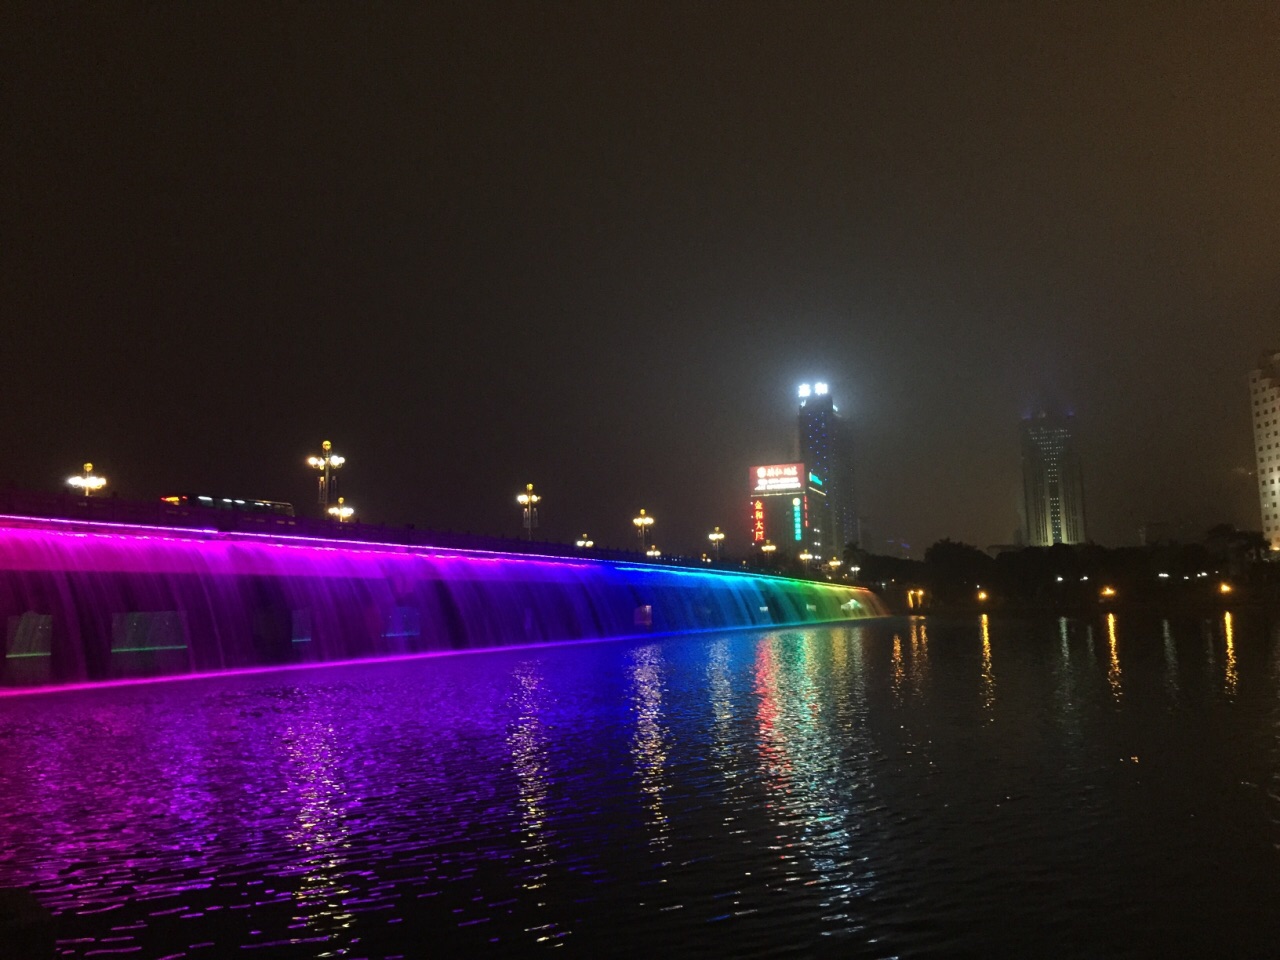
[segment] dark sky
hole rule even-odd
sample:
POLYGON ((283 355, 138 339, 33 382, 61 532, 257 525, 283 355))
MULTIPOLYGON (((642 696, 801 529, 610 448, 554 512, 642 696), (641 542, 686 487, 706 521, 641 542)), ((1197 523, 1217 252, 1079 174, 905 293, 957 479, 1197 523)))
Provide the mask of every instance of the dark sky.
POLYGON ((123 497, 183 490, 313 501, 305 459, 327 437, 348 457, 343 490, 368 520, 516 534, 515 493, 531 479, 545 495, 544 533, 626 545, 639 506, 658 517, 655 540, 669 550, 698 548, 714 523, 745 539, 745 468, 790 457, 797 382, 824 378, 857 425, 860 496, 870 538, 1008 542, 1017 523, 1018 420, 1043 398, 1057 398, 1077 413, 1093 538, 1130 544, 1144 519, 1257 526, 1246 374, 1262 349, 1280 347, 1280 9, 1273 3, 647 3, 438 4, 7 4, 0 10, 1 308, 6 336, 0 394, 0 483, 55 490, 83 459, 93 459, 123 497))

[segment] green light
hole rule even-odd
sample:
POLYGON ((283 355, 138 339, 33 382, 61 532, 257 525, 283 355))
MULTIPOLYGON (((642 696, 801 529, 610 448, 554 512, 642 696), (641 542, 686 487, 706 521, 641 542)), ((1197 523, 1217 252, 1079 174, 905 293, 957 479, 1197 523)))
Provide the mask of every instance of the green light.
POLYGON ((27 652, 25 653, 10 653, 6 654, 6 659, 16 659, 42 657, 47 657, 51 656, 51 652, 27 652))
POLYGON ((187 649, 187 645, 170 645, 150 646, 113 648, 111 653, 124 653, 145 652, 160 651, 183 650, 187 649))

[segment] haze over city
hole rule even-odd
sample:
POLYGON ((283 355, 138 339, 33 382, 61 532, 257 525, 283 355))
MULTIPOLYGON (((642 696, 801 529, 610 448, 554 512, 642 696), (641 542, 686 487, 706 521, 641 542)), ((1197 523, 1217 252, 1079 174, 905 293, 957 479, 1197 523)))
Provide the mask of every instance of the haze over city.
POLYGON ((1247 375, 1261 351, 1277 348, 1280 116, 1277 8, 1270 4, 979 5, 581 4, 378 8, 112 5, 75 10, 11 4, 2 13, 5 127, 0 306, 8 327, 0 483, 55 491, 84 459, 97 463, 120 496, 146 499, 177 491, 275 498, 313 509, 314 479, 304 461, 327 438, 348 458, 343 487, 365 520, 516 535, 515 494, 534 481, 544 497, 543 536, 629 545, 640 506, 658 518, 653 537, 668 550, 699 550, 712 524, 747 542, 747 466, 791 459, 798 383, 825 380, 855 428, 859 506, 871 538, 908 542, 914 554, 943 536, 983 545, 1010 541, 1019 518, 1018 421, 1046 401, 1074 410, 1092 539, 1131 544, 1144 521, 1259 528, 1247 375))

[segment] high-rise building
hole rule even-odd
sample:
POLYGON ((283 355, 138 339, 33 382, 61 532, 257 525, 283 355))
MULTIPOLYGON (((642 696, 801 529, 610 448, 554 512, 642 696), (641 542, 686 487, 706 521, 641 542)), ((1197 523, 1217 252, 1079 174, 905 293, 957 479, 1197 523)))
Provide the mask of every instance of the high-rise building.
POLYGON ((769 544, 795 557, 805 551, 815 552, 824 557, 829 554, 826 493, 819 478, 807 470, 804 463, 793 463, 752 466, 749 475, 751 498, 750 502, 751 540, 754 546, 769 544))
POLYGON ((838 554, 848 545, 860 541, 854 482, 854 456, 851 424, 841 416, 826 383, 818 382, 799 386, 798 437, 798 457, 826 493, 827 526, 825 548, 838 554))
POLYGON ((1263 534, 1269 541, 1273 550, 1280 549, 1280 411, 1280 351, 1261 356, 1257 368, 1250 373, 1253 430, 1263 534))
POLYGON ((1023 516, 1028 546, 1083 543, 1086 539, 1084 496, 1081 463, 1075 447, 1072 417, 1042 411, 1022 422, 1021 437, 1023 481, 1023 516))

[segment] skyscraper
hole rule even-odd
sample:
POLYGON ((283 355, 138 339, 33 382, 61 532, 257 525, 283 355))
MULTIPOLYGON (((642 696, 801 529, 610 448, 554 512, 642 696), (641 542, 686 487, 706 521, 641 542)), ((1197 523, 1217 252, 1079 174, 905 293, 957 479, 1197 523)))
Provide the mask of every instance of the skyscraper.
POLYGON ((1086 539, 1082 470, 1072 431, 1073 421, 1069 414, 1064 416, 1042 411, 1022 422, 1021 436, 1025 530, 1028 546, 1083 543, 1086 539))
POLYGON ((798 420, 798 459, 804 462, 809 473, 826 492, 826 509, 828 514, 823 545, 836 553, 842 552, 844 547, 859 540, 858 522, 854 489, 854 462, 851 424, 839 414, 826 382, 800 385, 798 420))
POLYGON ((1262 355, 1257 368, 1250 373, 1253 430, 1263 534, 1268 540, 1273 550, 1280 549, 1280 412, 1280 351, 1262 355))

